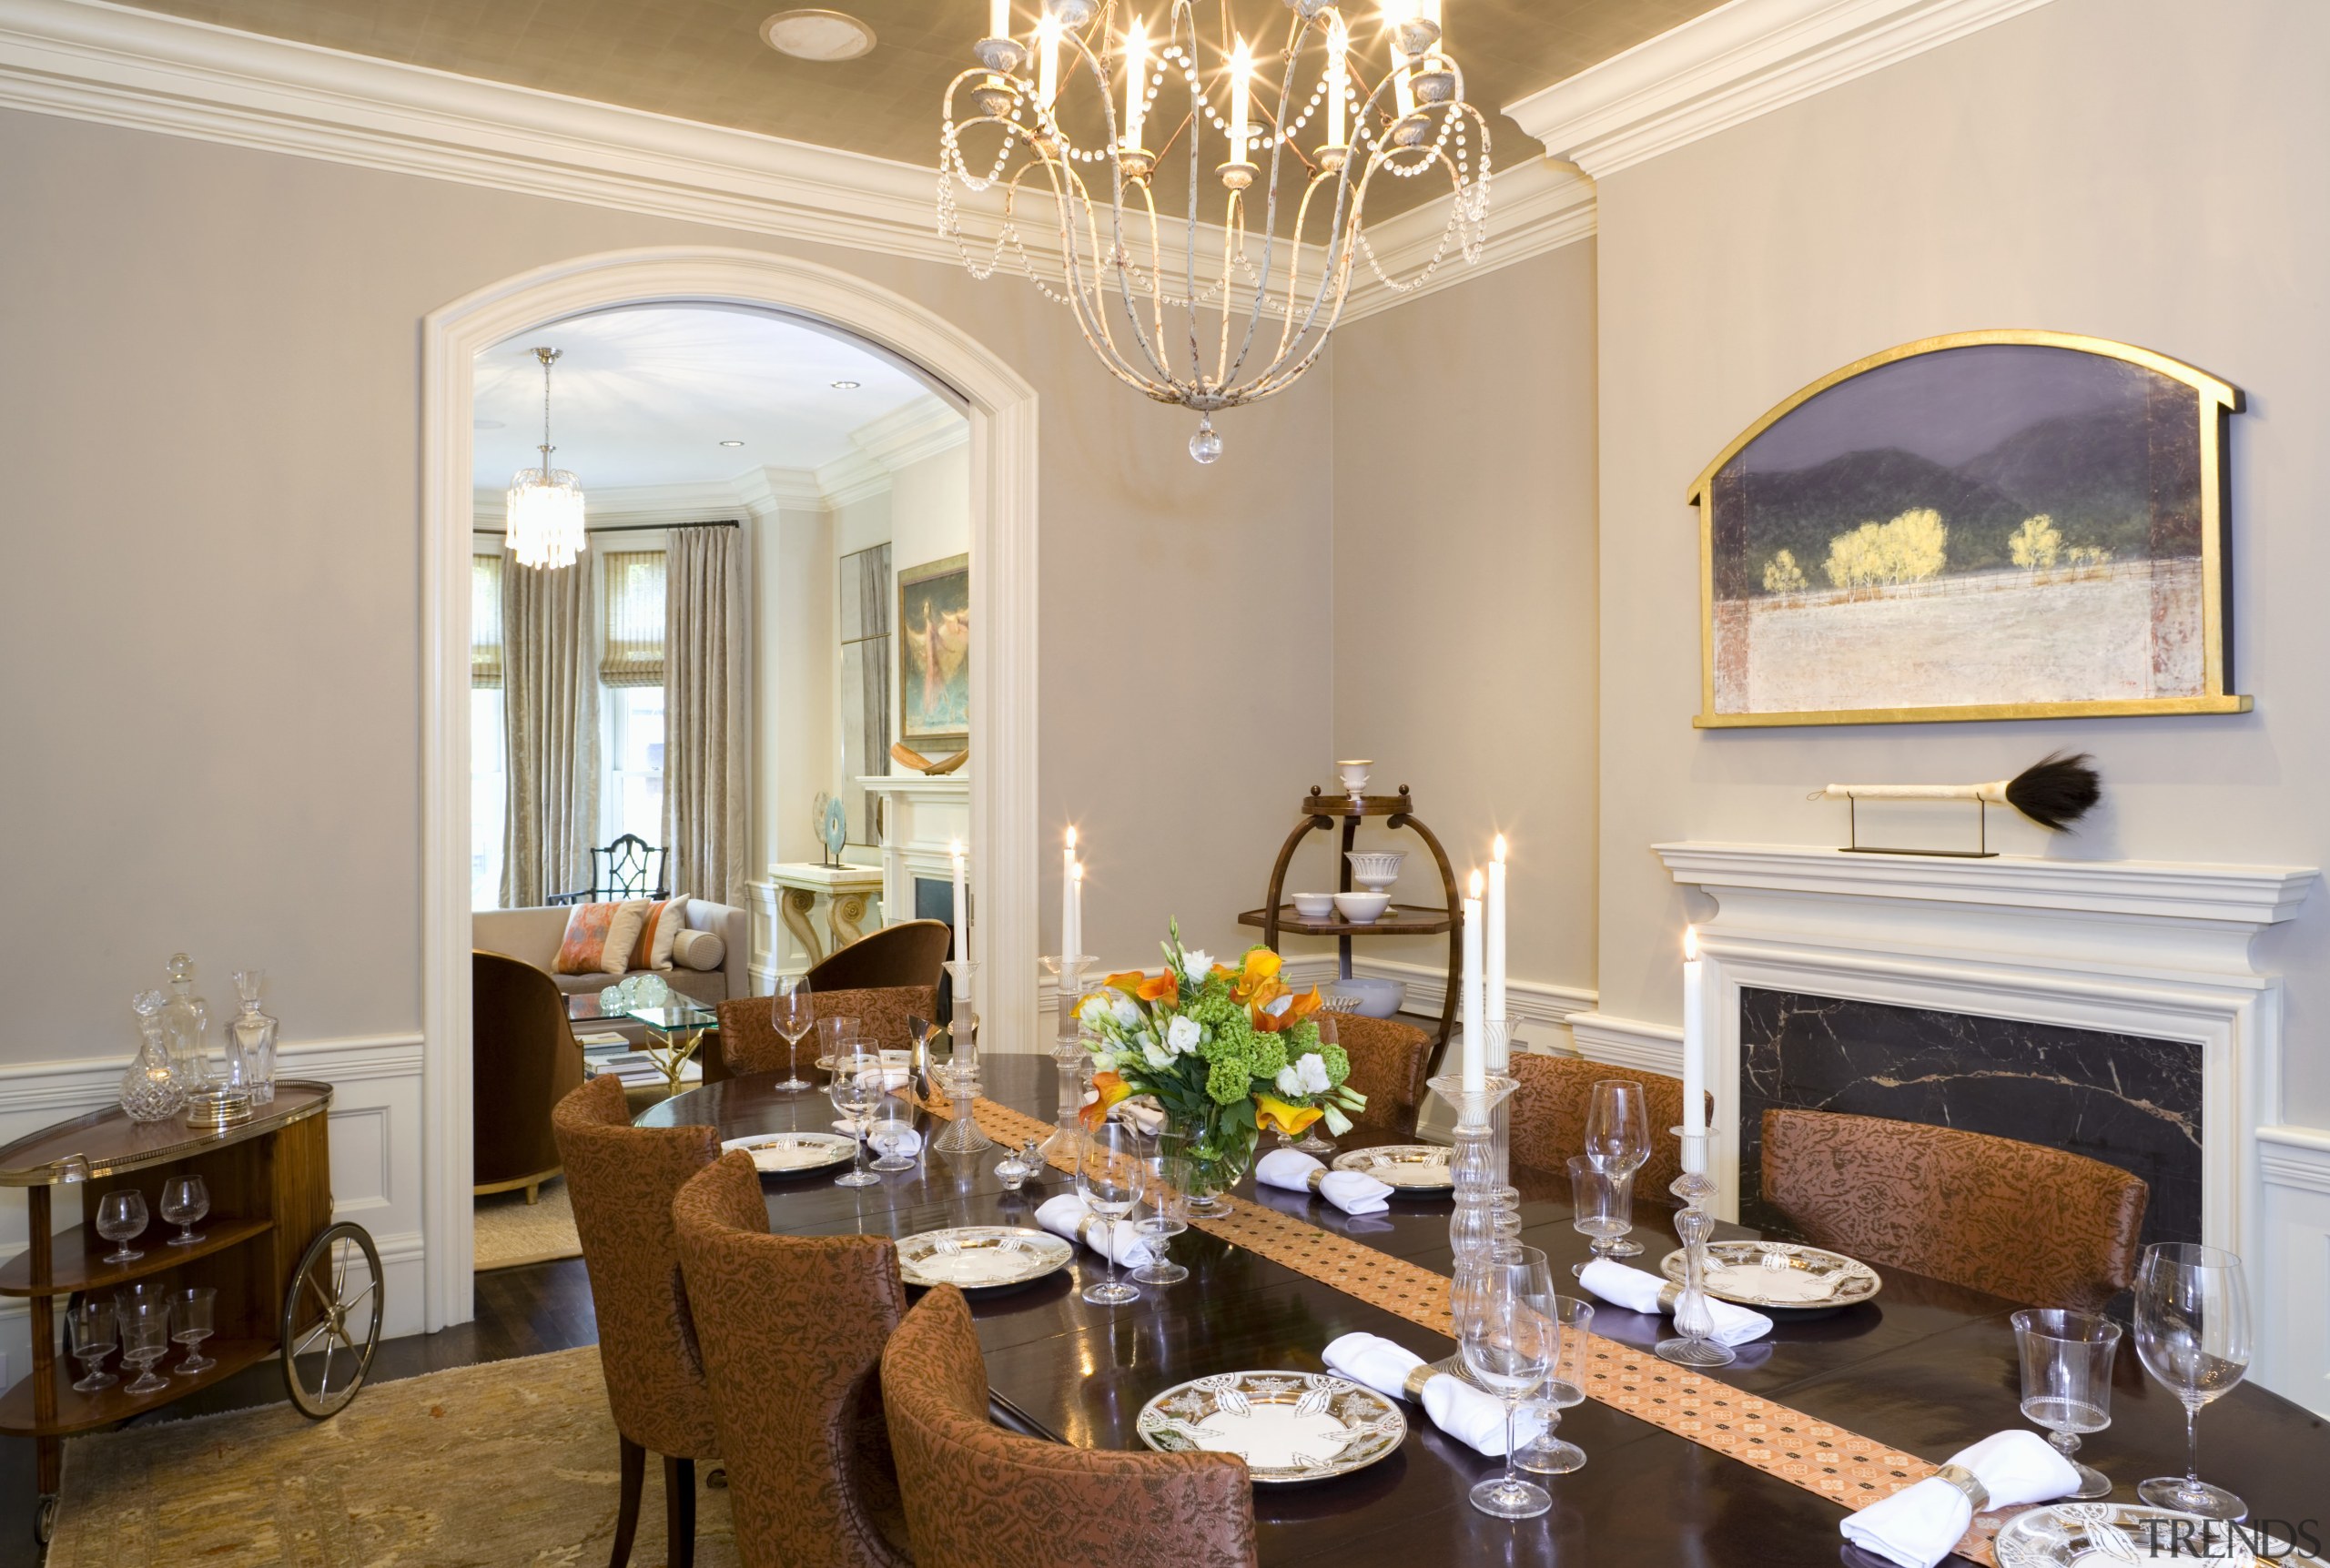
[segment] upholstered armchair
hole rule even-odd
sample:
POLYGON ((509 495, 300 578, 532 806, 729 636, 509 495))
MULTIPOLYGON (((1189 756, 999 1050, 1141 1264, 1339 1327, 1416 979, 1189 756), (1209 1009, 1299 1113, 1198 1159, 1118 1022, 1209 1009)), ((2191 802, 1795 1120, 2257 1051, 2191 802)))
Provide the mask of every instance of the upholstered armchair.
POLYGON ((568 1024, 564 997, 550 976, 532 966, 495 953, 472 951, 472 1055, 473 1191, 484 1194, 524 1188, 527 1203, 538 1201, 540 1184, 560 1174, 561 1158, 552 1125, 552 1108, 582 1080, 582 1056, 568 1024))
POLYGON ((1316 1014, 1322 1034, 1332 1027, 1335 1041, 1351 1057, 1350 1085, 1367 1097, 1366 1108, 1351 1118, 1358 1132, 1403 1139, 1413 1138, 1428 1072, 1432 1038, 1426 1031, 1396 1019, 1378 1019, 1355 1014, 1316 1014))

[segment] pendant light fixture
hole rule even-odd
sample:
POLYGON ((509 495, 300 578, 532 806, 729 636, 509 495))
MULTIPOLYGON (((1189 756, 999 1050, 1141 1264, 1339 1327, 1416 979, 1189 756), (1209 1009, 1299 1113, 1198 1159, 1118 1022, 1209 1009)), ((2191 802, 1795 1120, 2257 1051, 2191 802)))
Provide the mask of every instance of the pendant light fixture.
POLYGON ((542 365, 544 379, 544 424, 540 466, 518 471, 507 494, 507 537, 509 548, 522 566, 552 569, 571 566, 585 545, 584 495, 577 477, 570 471, 552 468, 550 432, 551 370, 562 350, 540 346, 533 350, 542 365))

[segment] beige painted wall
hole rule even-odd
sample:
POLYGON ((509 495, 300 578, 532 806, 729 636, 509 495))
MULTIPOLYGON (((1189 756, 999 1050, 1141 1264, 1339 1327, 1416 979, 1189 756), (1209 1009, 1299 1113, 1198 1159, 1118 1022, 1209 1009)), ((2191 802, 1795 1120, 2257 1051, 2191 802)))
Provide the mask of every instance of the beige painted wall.
MULTIPOLYGON (((1509 966, 1514 978, 1582 988, 1594 985, 1596 814, 1595 245, 1587 240, 1518 263, 1342 329, 1335 346, 1336 517, 1332 581, 1334 754, 1377 759, 1376 790, 1413 785, 1423 819, 1441 836, 1461 879, 1501 829, 1511 840, 1509 966)), ((1440 879, 1413 836, 1373 827, 1362 839, 1413 850, 1395 894, 1403 902, 1439 905, 1440 879)), ((1439 966, 1448 952, 1442 937, 1368 941, 1364 954, 1439 966)), ((1307 887, 1332 888, 1335 868, 1322 838, 1300 854, 1307 887)), ((1332 768, 1314 761, 1309 781, 1334 788, 1332 768)))
POLYGON ((834 523, 825 510, 785 508, 755 523, 755 690, 761 764, 755 770, 755 830, 747 864, 749 878, 760 879, 773 862, 816 860, 823 855, 811 822, 810 804, 819 792, 832 788, 828 760, 836 754, 833 669, 836 663, 834 523))
POLYGON ((1093 825, 1097 880, 1087 927, 1097 952, 1134 952, 1171 910, 1223 937, 1286 797, 1333 748, 1325 703, 1257 706, 1234 700, 1256 672, 1278 672, 1283 644, 1325 640, 1325 601, 1289 602, 1282 585, 1328 550, 1327 378, 1225 421, 1231 456, 1206 470, 1186 457, 1190 422, 1109 385, 1064 313, 1021 282, 979 283, 955 269, 39 116, 0 113, 0 447, 15 588, 0 628, 15 755, 5 800, 19 834, 11 885, 42 892, 7 917, 14 947, 48 951, 40 988, 0 1028, 0 1063, 129 1054, 127 999, 180 946, 201 961, 215 1002, 235 966, 268 966, 270 1006, 292 1039, 412 1031, 420 1023, 419 320, 426 311, 521 270, 590 252, 683 243, 795 250, 868 277, 967 325, 1013 362, 1041 392, 1041 814, 1049 825, 1078 811, 1093 825), (1151 703, 1139 713, 1113 711, 1130 691, 1151 703))
MULTIPOLYGON (((2308 0, 2194 6, 2168 0, 2058 0, 2052 5, 1606 178, 1600 186, 1602 697, 1601 1007, 1616 1015, 1674 1022, 1680 1015, 1677 939, 1686 905, 1646 845, 1675 837, 1835 844, 1843 824, 1804 793, 1831 779, 1979 780, 2008 774, 2062 744, 2093 751, 2107 782, 2102 817, 2073 838, 2010 828, 2004 848, 2066 856, 2330 865, 2330 708, 2320 693, 2330 633, 2321 605, 2330 541, 2316 514, 2330 485, 2330 343, 2321 296, 2322 258, 2330 252, 2330 104, 2318 68, 2330 53, 2330 9, 2308 0), (1689 481, 1733 434, 1799 385, 1864 353, 1930 334, 1995 325, 2046 327, 2134 342, 2191 362, 2245 389, 2252 410, 2232 422, 2236 679, 2258 702, 2250 716, 1704 733, 1693 730, 1699 653, 1689 481)), ((2289 976, 2285 1118, 2330 1123, 2330 894, 2317 888, 2301 919, 2262 940, 2261 958, 2289 976)))

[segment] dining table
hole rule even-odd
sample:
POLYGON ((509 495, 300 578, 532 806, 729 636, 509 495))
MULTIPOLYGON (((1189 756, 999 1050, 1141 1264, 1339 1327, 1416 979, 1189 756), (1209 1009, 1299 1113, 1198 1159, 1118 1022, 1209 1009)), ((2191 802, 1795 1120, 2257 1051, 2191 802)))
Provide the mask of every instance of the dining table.
MULTIPOLYGON (((1260 1562, 1414 1568, 1419 1564, 1879 1564, 1840 1536, 1839 1502, 1592 1398, 1562 1412, 1558 1431, 1589 1456, 1580 1470, 1536 1479, 1553 1496, 1548 1514, 1510 1522, 1473 1508, 1468 1489, 1502 1466, 1437 1431, 1415 1404, 1399 1449, 1365 1468, 1321 1481, 1254 1488, 1260 1562)), ((969 1292, 997 1420, 1026 1434, 1091 1449, 1138 1450, 1138 1414, 1153 1396, 1194 1378, 1251 1370, 1322 1372, 1322 1351, 1339 1335, 1364 1330, 1436 1361, 1455 1348, 1444 1335, 1193 1225, 1170 1249, 1190 1276, 1118 1307, 1087 1304, 1081 1289, 1108 1265, 1084 1246, 1068 1268, 1015 1291, 969 1292)), ((1710 1377, 1935 1463, 1985 1435, 2021 1425, 2013 1301, 1882 1266, 1877 1296, 1826 1316, 1786 1318, 1710 1377)), ((1014 1193, 995 1172, 1004 1147, 957 1157, 928 1149, 914 1164, 867 1187, 835 1186, 832 1172, 762 1178, 773 1233, 911 1235, 959 1225, 1034 1226, 1037 1205, 1074 1187, 1070 1174, 1048 1165, 1014 1193)), ((2247 1383, 2206 1407, 2200 1419, 2202 1474, 2234 1490, 2284 1534, 2330 1535, 2330 1437, 2322 1416, 2247 1383)), ((2079 1456, 2112 1478, 2116 1501, 2133 1503, 2141 1480, 2183 1471, 2186 1430, 2181 1403, 2145 1375, 2124 1340, 2113 1374, 2111 1426, 2085 1437, 2079 1456)), ((1399 1193, 1385 1213, 1350 1217, 1312 1193, 1254 1187, 1251 1176, 1237 1192, 1255 1203, 1444 1276, 1452 1271, 1448 1196, 1399 1193)), ((824 1092, 778 1092, 773 1074, 745 1076, 684 1092, 641 1113, 641 1126, 712 1125, 724 1139, 776 1131, 832 1129, 836 1113, 824 1092)), ((1565 1285, 1590 1246, 1573 1227, 1567 1178, 1514 1166, 1525 1243, 1544 1249, 1565 1285)), ((1036 1118, 1053 1110, 1057 1069, 1049 1057, 988 1052, 979 1067, 987 1098, 1036 1118)), ((1634 1209, 1641 1266, 1654 1270, 1677 1244, 1669 1210, 1642 1195, 1634 1209)), ((1596 1303, 1594 1333, 1643 1348, 1671 1332, 1665 1320, 1596 1303)), ((1413 1140, 1349 1135, 1340 1148, 1413 1140)), ((1757 1234, 1726 1224, 1719 1238, 1757 1234)), ((922 1111, 926 1133, 944 1124, 922 1111)))

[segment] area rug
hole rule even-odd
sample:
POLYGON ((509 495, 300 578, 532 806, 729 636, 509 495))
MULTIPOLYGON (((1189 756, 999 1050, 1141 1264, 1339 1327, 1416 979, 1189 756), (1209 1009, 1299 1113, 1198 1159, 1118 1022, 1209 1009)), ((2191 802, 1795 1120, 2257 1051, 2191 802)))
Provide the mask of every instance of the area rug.
MULTIPOLYGON (((140 1568, 202 1563, 208 1568, 593 1568, 608 1560, 619 1497, 618 1445, 594 1346, 370 1384, 338 1416, 315 1423, 285 1403, 74 1439, 67 1443, 62 1502, 46 1568, 140 1568)), ((735 1568, 728 1493, 704 1488, 699 1472, 695 1562, 703 1568, 735 1568)), ((666 1561, 662 1470, 651 1459, 632 1560, 638 1568, 657 1568, 666 1561)))
POLYGON ((481 1271, 582 1256, 582 1248, 574 1223, 570 1195, 562 1179, 554 1179, 541 1189, 539 1203, 526 1204, 522 1190, 482 1196, 474 1199, 473 1268, 481 1271))

